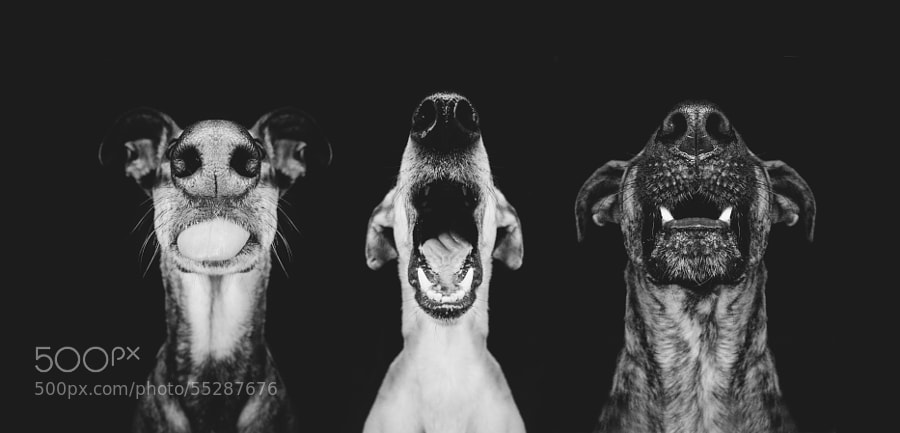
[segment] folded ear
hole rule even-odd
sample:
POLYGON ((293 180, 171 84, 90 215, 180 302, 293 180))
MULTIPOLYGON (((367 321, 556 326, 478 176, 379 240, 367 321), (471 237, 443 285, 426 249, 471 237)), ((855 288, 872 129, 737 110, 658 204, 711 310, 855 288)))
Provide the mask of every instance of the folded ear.
POLYGON ((283 194, 291 187, 298 178, 315 174, 330 165, 332 154, 331 146, 321 129, 309 115, 298 109, 289 107, 274 110, 262 116, 250 130, 251 134, 260 140, 268 153, 276 175, 279 190, 283 194))
POLYGON ((119 170, 124 168, 126 176, 132 177, 148 194, 155 183, 157 175, 157 170, 162 162, 164 150, 168 143, 180 135, 182 131, 169 116, 152 108, 143 107, 128 112, 119 117, 102 142, 99 151, 99 159, 101 164, 114 170, 119 170))
POLYGON ((588 220, 599 226, 603 226, 609 223, 619 224, 621 216, 621 204, 619 200, 619 190, 625 170, 628 165, 628 161, 611 160, 595 171, 582 186, 578 194, 575 207, 576 225, 578 241, 583 241, 587 231, 588 220))
POLYGON ((812 242, 814 235, 815 217, 816 209, 815 200, 812 191, 804 179, 793 169, 782 161, 765 161, 763 164, 769 177, 774 197, 774 200, 770 207, 770 213, 773 224, 783 222, 790 226, 792 226, 801 220, 808 240, 812 242))
POLYGON ((513 206, 508 203, 505 197, 499 190, 495 190, 495 195, 497 203, 496 217, 496 223, 498 231, 495 242, 495 246, 492 257, 502 262, 511 270, 515 270, 521 267, 523 260, 524 250, 521 225, 518 215, 513 206))
POLYGON ((366 237, 366 246, 365 251, 367 264, 371 269, 376 270, 380 268, 386 263, 397 258, 398 254, 395 245, 392 231, 394 219, 394 200, 396 188, 388 192, 380 204, 376 206, 371 215, 368 224, 368 229, 366 237))

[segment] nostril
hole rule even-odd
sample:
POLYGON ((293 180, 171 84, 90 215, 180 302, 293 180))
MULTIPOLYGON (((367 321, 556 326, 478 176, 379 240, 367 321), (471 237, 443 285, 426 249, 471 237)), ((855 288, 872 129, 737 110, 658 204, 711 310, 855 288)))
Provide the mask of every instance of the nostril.
POLYGON ((421 133, 427 130, 436 122, 437 116, 437 110, 433 101, 429 99, 428 100, 424 100, 416 110, 413 116, 413 123, 412 128, 413 132, 421 133))
POLYGON ((202 165, 200 154, 196 147, 192 146, 177 146, 171 154, 171 167, 172 175, 179 178, 187 177, 195 173, 202 165))
POLYGON ((479 128, 479 121, 478 116, 471 104, 468 101, 463 99, 456 104, 454 115, 458 122, 465 128, 470 131, 477 131, 479 128))
POLYGON ((721 113, 713 112, 707 117, 705 128, 707 134, 712 138, 720 142, 726 142, 731 141, 734 137, 734 133, 730 123, 721 113))
POLYGON ((235 148, 231 156, 230 165, 233 170, 241 176, 250 178, 255 177, 259 174, 261 161, 258 151, 254 148, 240 146, 235 148))
POLYGON ((674 143, 682 137, 687 131, 687 120, 684 114, 680 112, 675 112, 670 115, 663 123, 657 136, 658 141, 668 144, 674 143))

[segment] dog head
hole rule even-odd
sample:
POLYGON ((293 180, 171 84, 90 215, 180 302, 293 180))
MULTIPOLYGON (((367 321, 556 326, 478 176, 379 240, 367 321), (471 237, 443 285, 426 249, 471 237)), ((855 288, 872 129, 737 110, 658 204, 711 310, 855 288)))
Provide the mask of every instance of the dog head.
POLYGON ((409 295, 420 309, 436 320, 450 322, 464 315, 480 299, 486 302, 493 257, 514 270, 522 265, 523 248, 520 224, 516 212, 493 183, 488 157, 482 139, 478 114, 471 102, 461 95, 450 93, 436 93, 424 99, 415 110, 396 185, 375 209, 369 221, 366 248, 367 262, 370 268, 377 269, 393 259, 398 259, 405 301, 409 295))
POLYGON ((813 238, 815 215, 815 201, 809 186, 792 168, 780 161, 763 161, 751 152, 729 119, 715 105, 704 102, 685 102, 678 105, 668 114, 640 153, 630 161, 610 161, 594 173, 583 185, 576 201, 576 217, 579 241, 584 238, 589 220, 600 226, 610 223, 620 223, 630 261, 656 283, 698 287, 708 283, 732 283, 740 280, 760 263, 766 247, 770 225, 782 222, 792 226, 800 222, 809 240, 813 238))
POLYGON ((154 229, 164 260, 170 260, 181 271, 216 275, 248 271, 269 260, 269 252, 277 232, 277 209, 279 197, 298 179, 329 164, 331 155, 330 145, 311 118, 301 111, 288 108, 273 111, 262 116, 250 130, 234 122, 222 120, 207 120, 195 123, 182 130, 168 115, 152 109, 144 108, 125 113, 115 124, 101 146, 100 159, 104 166, 122 168, 152 198, 154 210, 154 229))

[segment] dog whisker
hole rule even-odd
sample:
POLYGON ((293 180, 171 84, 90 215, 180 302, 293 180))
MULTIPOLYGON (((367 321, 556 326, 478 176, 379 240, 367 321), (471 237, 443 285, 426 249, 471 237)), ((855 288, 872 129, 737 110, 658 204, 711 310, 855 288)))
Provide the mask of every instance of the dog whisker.
POLYGON ((290 277, 288 271, 287 271, 285 266, 275 247, 274 243, 273 241, 272 251, 283 272, 284 272, 285 277, 289 278, 290 277))
POLYGON ((160 252, 160 247, 158 243, 159 242, 154 241, 155 245, 153 254, 151 256, 150 260, 147 264, 146 268, 142 274, 142 278, 146 278, 147 274, 149 271, 156 258, 160 252))

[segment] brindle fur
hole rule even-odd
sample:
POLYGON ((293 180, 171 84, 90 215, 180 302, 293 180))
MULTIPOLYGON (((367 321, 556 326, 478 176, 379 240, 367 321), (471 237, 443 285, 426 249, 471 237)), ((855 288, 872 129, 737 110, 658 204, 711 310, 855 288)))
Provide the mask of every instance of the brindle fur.
POLYGON ((249 130, 229 121, 200 121, 182 131, 169 116, 152 109, 139 109, 122 116, 101 146, 101 162, 122 168, 152 197, 154 209, 154 234, 160 245, 160 265, 165 294, 167 336, 147 383, 153 387, 182 385, 188 395, 166 395, 155 392, 141 396, 132 428, 137 432, 281 432, 296 430, 294 413, 264 336, 266 291, 271 264, 270 248, 277 233, 277 202, 280 196, 312 166, 328 165, 331 147, 304 112, 285 108, 266 114, 249 130), (202 264, 188 260, 173 251, 174 238, 185 226, 217 216, 230 218, 256 236, 259 246, 250 256, 211 272, 202 264), (176 146, 196 146, 204 168, 215 173, 173 179, 173 164, 170 153, 176 146), (238 148, 253 149, 254 141, 260 150, 257 176, 235 176, 228 164, 238 148), (253 382, 254 391, 237 389, 253 382), (195 324, 198 316, 208 322, 195 324))
POLYGON ((609 398, 600 417, 598 432, 790 432, 795 430, 781 396, 773 358, 767 344, 765 291, 766 271, 762 261, 771 224, 782 222, 792 225, 801 219, 811 241, 816 207, 810 188, 791 168, 779 161, 763 161, 751 153, 740 136, 713 104, 688 102, 676 106, 639 155, 629 161, 610 161, 595 172, 582 188, 575 207, 579 240, 585 238, 589 218, 596 224, 620 223, 629 260, 626 270, 625 344, 620 354, 609 398), (659 206, 671 206, 690 196, 703 196, 722 206, 736 205, 734 218, 743 218, 748 233, 689 234, 695 243, 685 243, 676 232, 649 238, 647 224, 658 224, 659 206), (686 116, 687 130, 682 137, 673 137, 673 116, 686 116), (708 113, 722 115, 718 128, 706 127, 708 113), (744 245, 736 239, 744 235, 744 245))

